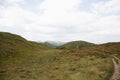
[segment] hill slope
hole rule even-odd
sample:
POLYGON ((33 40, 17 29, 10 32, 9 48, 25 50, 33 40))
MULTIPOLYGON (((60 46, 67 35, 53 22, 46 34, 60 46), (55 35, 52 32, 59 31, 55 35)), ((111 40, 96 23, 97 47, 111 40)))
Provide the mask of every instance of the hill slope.
POLYGON ((71 41, 73 42, 69 42, 57 48, 62 49, 80 49, 86 47, 94 46, 95 44, 89 42, 83 41, 71 41))
POLYGON ((0 32, 0 57, 11 56, 12 56, 21 52, 28 51, 26 50, 30 51, 31 50, 32 51, 34 49, 44 49, 51 48, 41 43, 39 43, 28 41, 20 36, 18 35, 5 32, 0 32))
MULTIPOLYGON (((100 57, 105 57, 113 55, 115 55, 120 58, 120 42, 113 42, 111 43, 107 43, 93 46, 89 47, 85 48, 87 47, 80 49, 75 49, 66 51, 66 53, 74 54, 75 55, 79 56, 92 55, 97 55, 98 57, 102 56, 100 57)), ((65 52, 65 51, 64 50, 64 52, 65 52)))
MULTIPOLYGON (((70 54, 59 54, 63 51, 64 53, 64 48, 63 50, 51 49, 51 47, 49 47, 41 43, 39 43, 28 41, 25 39, 17 35, 12 34, 10 33, 0 32, 0 80, 81 80, 109 80, 109 76, 111 75, 112 71, 112 63, 109 58, 105 57, 107 58, 98 57, 94 55, 79 57, 81 56, 74 56, 70 54)), ((74 49, 72 50, 78 51, 86 49, 87 48, 84 48, 80 49, 74 49)), ((74 54, 75 54, 75 52, 71 52, 74 54)), ((90 46, 89 48, 91 48, 90 46)), ((91 52, 90 50, 89 52, 91 52)))

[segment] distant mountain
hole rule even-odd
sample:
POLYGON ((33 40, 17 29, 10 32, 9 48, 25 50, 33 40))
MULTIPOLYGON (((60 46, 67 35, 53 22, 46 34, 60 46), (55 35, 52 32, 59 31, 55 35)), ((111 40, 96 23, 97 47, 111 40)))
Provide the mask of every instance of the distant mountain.
POLYGON ((88 47, 96 45, 96 44, 84 41, 71 41, 73 42, 69 42, 63 45, 58 47, 60 49, 80 49, 86 47, 88 47))
POLYGON ((49 46, 57 47, 62 45, 66 43, 59 41, 47 41, 43 43, 49 46))

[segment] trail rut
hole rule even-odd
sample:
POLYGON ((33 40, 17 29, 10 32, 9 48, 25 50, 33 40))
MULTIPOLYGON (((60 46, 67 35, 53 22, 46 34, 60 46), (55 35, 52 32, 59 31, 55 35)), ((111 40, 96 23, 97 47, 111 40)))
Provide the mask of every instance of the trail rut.
POLYGON ((110 80, 120 80, 120 59, 114 56, 113 55, 113 59, 112 59, 114 66, 114 71, 112 77, 111 76, 110 80))

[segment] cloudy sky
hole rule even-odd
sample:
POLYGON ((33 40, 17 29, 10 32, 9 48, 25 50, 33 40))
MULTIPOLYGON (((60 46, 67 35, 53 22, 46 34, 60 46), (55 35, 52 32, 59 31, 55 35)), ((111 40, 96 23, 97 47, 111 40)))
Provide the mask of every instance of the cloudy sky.
POLYGON ((116 41, 120 41, 120 0, 0 0, 0 31, 10 32, 13 33, 18 34, 29 40, 40 41, 52 40, 53 41, 64 41, 83 40, 98 43, 111 42, 116 41))

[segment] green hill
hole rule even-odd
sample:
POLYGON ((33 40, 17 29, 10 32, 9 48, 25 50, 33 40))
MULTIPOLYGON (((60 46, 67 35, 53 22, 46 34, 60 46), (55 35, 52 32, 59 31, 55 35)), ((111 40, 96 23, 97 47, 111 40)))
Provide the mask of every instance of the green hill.
POLYGON ((21 53, 27 51, 33 51, 35 49, 43 49, 52 48, 50 47, 49 47, 41 43, 34 42, 30 41, 28 41, 20 36, 18 35, 5 32, 0 32, 0 57, 13 56, 16 54, 21 53))
POLYGON ((94 46, 95 44, 89 42, 83 41, 71 41, 73 42, 69 42, 57 48, 62 49, 80 49, 86 47, 94 46))

